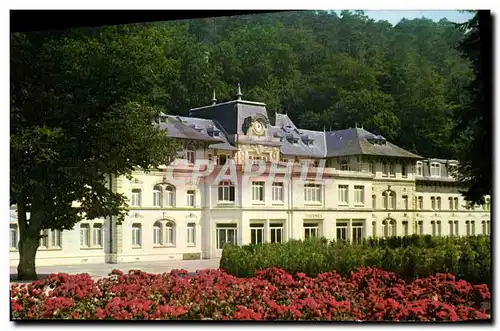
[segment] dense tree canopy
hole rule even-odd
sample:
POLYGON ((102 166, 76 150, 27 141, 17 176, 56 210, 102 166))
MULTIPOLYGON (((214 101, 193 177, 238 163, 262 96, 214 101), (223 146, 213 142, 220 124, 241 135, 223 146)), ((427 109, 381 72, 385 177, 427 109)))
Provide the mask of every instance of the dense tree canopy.
POLYGON ((402 147, 426 157, 455 158, 465 154, 463 145, 473 144, 462 136, 459 141, 450 139, 460 113, 472 103, 473 95, 463 95, 463 89, 473 83, 474 75, 469 59, 460 56, 459 45, 466 33, 445 19, 438 22, 426 19, 403 20, 394 26, 385 21, 374 21, 361 12, 303 11, 130 25, 11 35, 11 203, 18 205, 20 232, 20 277, 33 277, 34 259, 42 229, 70 229, 84 216, 93 217, 113 215, 123 216, 126 210, 124 197, 111 191, 104 184, 107 174, 127 174, 135 166, 146 168, 157 165, 174 152, 175 146, 164 134, 150 126, 151 115, 160 110, 172 114, 187 115, 189 108, 210 104, 214 88, 219 101, 234 100, 236 83, 241 82, 246 99, 265 102, 272 118, 275 112, 285 112, 302 127, 313 129, 344 129, 358 124, 371 131, 385 136, 402 147), (80 201, 82 205, 74 206, 72 201, 80 201))

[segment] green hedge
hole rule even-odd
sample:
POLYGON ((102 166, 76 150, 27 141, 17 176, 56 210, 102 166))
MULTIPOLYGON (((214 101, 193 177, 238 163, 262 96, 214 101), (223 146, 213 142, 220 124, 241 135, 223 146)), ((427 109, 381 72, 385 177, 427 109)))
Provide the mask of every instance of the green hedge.
POLYGON ((240 277, 251 277, 256 270, 271 267, 279 267, 290 273, 302 272, 310 276, 315 276, 319 273, 335 270, 346 277, 355 267, 365 266, 378 267, 384 270, 395 272, 404 279, 409 280, 437 273, 452 273, 459 279, 463 279, 474 284, 487 284, 491 287, 491 245, 489 236, 457 237, 414 236, 397 237, 385 239, 371 238, 358 244, 350 244, 342 242, 329 241, 325 239, 312 239, 304 241, 292 240, 282 244, 268 243, 257 245, 237 246, 225 245, 220 262, 220 267, 228 273, 240 277))

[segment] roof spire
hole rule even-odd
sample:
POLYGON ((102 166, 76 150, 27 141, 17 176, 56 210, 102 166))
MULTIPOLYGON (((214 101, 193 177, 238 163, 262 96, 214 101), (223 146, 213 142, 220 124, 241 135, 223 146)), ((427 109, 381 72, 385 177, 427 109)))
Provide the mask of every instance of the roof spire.
POLYGON ((213 105, 215 105, 217 101, 215 91, 215 89, 213 89, 213 100, 212 98, 213 105))
POLYGON ((242 100, 241 98, 243 94, 242 95, 240 84, 238 81, 238 92, 237 94, 238 100, 242 100))

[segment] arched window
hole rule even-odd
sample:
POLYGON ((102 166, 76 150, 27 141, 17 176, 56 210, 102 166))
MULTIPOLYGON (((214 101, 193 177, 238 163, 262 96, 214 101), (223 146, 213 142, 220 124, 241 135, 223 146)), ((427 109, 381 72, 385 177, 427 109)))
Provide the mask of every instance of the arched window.
POLYGON ((386 191, 384 192, 383 193, 383 198, 384 208, 387 209, 395 209, 396 207, 396 193, 393 191, 386 191))
POLYGON ((376 195, 372 195, 372 208, 375 209, 376 209, 376 195))
POLYGON ((175 189, 173 186, 169 185, 168 185, 165 190, 166 200, 166 206, 169 207, 173 207, 175 203, 175 189))
POLYGON ((153 244, 156 245, 162 245, 162 226, 161 222, 155 222, 153 228, 153 244))
POLYGON ((169 245, 175 245, 175 223, 170 221, 166 223, 166 244, 169 245))
POLYGON ((160 186, 159 185, 155 185, 153 189, 153 206, 157 207, 161 207, 162 203, 162 190, 160 186))

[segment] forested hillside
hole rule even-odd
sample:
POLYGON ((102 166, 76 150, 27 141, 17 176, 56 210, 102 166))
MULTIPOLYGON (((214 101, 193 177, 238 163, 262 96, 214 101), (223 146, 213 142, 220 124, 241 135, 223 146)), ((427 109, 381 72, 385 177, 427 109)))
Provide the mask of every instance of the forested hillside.
MULTIPOLYGON (((456 47, 464 35, 453 23, 444 19, 437 23, 427 19, 402 20, 396 27, 385 21, 374 21, 360 12, 343 11, 340 16, 333 12, 303 11, 152 23, 113 27, 75 29, 70 31, 32 34, 15 34, 12 39, 12 63, 14 70, 26 70, 27 53, 45 65, 33 69, 44 73, 34 77, 22 79, 32 94, 50 85, 54 98, 36 98, 37 103, 75 103, 80 96, 85 108, 89 105, 107 107, 118 100, 130 97, 162 108, 166 113, 187 115, 189 108, 210 104, 214 88, 219 102, 234 99, 237 82, 241 83, 245 99, 266 102, 271 116, 276 112, 286 112, 301 127, 313 129, 338 129, 359 126, 385 136, 395 143, 422 156, 452 158, 456 153, 450 134, 456 120, 453 112, 462 102, 461 91, 473 78, 468 59, 462 59, 456 47)), ((19 89, 13 92, 13 103, 18 103, 23 97, 19 89)))
POLYGON ((176 29, 175 43, 178 48, 171 54, 179 61, 179 81, 172 85, 167 100, 168 112, 186 115, 188 108, 208 104, 214 87, 219 101, 234 99, 236 82, 241 82, 246 99, 265 102, 272 116, 274 112, 285 112, 301 126, 312 129, 340 129, 362 125, 367 129, 383 135, 405 148, 425 156, 454 158, 454 146, 449 137, 455 122, 453 111, 461 102, 461 90, 473 78, 469 62, 461 57, 456 47, 464 35, 453 23, 444 19, 437 23, 427 19, 402 20, 396 27, 385 21, 374 21, 360 12, 343 11, 339 17, 333 12, 291 12, 216 18, 166 23, 176 29))

